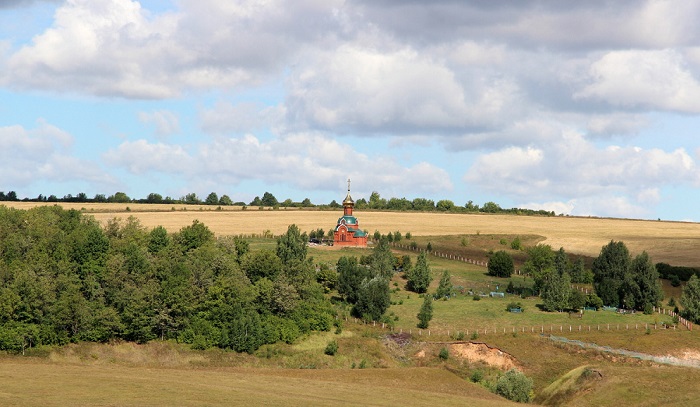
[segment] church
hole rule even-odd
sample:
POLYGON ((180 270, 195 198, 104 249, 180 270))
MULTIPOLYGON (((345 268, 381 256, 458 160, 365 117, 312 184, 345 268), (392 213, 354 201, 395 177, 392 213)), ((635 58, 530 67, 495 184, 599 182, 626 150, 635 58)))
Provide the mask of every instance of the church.
POLYGON ((347 195, 343 202, 344 214, 338 221, 334 231, 334 245, 341 246, 346 246, 367 247, 367 235, 364 231, 360 229, 358 220, 353 214, 354 202, 351 197, 350 192, 350 181, 348 178, 348 190, 347 195))

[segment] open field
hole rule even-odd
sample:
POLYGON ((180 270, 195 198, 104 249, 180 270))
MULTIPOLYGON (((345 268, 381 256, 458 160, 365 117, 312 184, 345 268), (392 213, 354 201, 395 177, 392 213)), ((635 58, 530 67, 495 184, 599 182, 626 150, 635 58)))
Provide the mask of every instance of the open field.
POLYGON ((492 406, 514 405, 490 393, 482 387, 463 380, 443 369, 433 368, 375 369, 333 370, 331 374, 326 370, 225 368, 212 369, 206 368, 157 368, 127 367, 120 365, 97 365, 52 363, 47 360, 5 359, 0 364, 0 376, 3 384, 0 393, 0 404, 4 406, 33 406, 102 405, 137 406, 262 405, 273 406, 407 405, 424 406, 460 406, 469 405, 492 406))
MULTIPOLYGON (((596 257, 601 248, 611 240, 622 240, 634 255, 646 250, 655 262, 666 262, 674 265, 699 266, 700 260, 697 250, 700 245, 700 223, 567 217, 543 217, 506 215, 360 211, 356 212, 362 228, 372 233, 377 230, 383 233, 398 231, 403 233, 410 232, 415 236, 460 235, 488 234, 493 235, 535 235, 544 237, 543 242, 555 248, 564 247, 567 252, 596 257)), ((334 227, 342 211, 303 210, 299 209, 260 210, 250 207, 244 211, 239 207, 224 207, 220 210, 213 206, 130 204, 63 203, 62 207, 82 210, 103 223, 112 218, 134 216, 146 227, 163 226, 172 232, 190 224, 196 219, 202 222, 218 235, 245 234, 260 234, 268 230, 276 235, 284 233, 290 224, 296 224, 303 232, 321 228, 327 230, 334 227)), ((28 202, 6 202, 13 207, 27 209, 41 204, 28 202)))

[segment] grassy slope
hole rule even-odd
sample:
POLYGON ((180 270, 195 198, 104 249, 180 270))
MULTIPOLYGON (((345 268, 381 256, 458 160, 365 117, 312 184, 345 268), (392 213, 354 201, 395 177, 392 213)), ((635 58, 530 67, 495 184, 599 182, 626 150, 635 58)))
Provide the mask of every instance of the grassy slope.
POLYGON ((0 375, 3 383, 0 395, 0 405, 9 406, 120 405, 125 406, 266 405, 272 406, 349 405, 440 405, 453 406, 474 405, 491 406, 510 405, 479 386, 469 383, 442 369, 365 369, 324 371, 308 370, 225 368, 215 369, 176 369, 129 367, 118 365, 79 365, 20 359, 4 360, 0 365, 0 375))

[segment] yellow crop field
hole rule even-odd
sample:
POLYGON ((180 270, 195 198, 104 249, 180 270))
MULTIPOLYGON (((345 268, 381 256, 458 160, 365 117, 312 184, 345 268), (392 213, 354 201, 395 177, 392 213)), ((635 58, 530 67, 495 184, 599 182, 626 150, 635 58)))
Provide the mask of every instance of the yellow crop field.
MULTIPOLYGON (((602 246, 613 240, 623 241, 634 255, 646 250, 655 262, 666 262, 676 265, 700 266, 700 223, 640 220, 569 217, 547 217, 504 215, 369 211, 354 211, 360 222, 360 227, 372 233, 377 230, 383 233, 398 231, 419 236, 488 234, 493 235, 538 235, 544 237, 544 242, 556 249, 563 247, 570 253, 597 257, 602 246)), ((276 235, 284 233, 290 224, 296 224, 303 232, 321 228, 327 231, 334 227, 342 211, 327 211, 292 208, 278 210, 251 208, 242 211, 240 207, 217 207, 200 205, 63 203, 62 207, 81 210, 102 223, 114 218, 137 217, 144 226, 150 228, 160 225, 174 232, 198 219, 218 235, 247 234, 260 234, 267 230, 276 235)), ((43 204, 26 202, 12 202, 11 207, 26 209, 43 204)))

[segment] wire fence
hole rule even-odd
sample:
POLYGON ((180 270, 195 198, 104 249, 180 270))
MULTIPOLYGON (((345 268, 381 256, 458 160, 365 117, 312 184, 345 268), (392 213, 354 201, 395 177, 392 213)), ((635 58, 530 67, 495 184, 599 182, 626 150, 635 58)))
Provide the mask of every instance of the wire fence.
POLYGON ((584 332, 625 331, 641 331, 645 333, 658 330, 671 331, 692 331, 692 323, 688 326, 662 323, 616 323, 594 324, 546 324, 523 326, 494 326, 474 327, 470 329, 441 329, 397 328, 389 324, 375 321, 367 322, 357 318, 350 318, 346 317, 344 321, 359 324, 369 325, 395 333, 405 333, 422 337, 429 337, 433 336, 459 338, 477 337, 485 335, 524 334, 546 334, 584 332))

